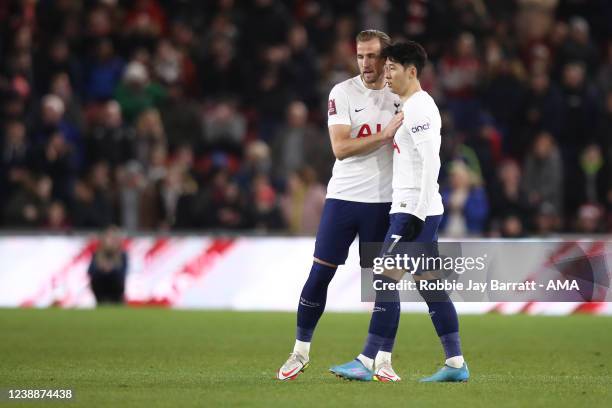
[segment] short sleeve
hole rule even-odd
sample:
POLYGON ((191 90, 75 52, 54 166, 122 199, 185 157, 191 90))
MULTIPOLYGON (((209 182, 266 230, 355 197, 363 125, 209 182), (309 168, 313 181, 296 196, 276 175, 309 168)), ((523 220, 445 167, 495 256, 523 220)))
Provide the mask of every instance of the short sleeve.
POLYGON ((337 125, 351 125, 350 114, 348 99, 346 92, 337 85, 331 90, 328 101, 328 126, 337 125))

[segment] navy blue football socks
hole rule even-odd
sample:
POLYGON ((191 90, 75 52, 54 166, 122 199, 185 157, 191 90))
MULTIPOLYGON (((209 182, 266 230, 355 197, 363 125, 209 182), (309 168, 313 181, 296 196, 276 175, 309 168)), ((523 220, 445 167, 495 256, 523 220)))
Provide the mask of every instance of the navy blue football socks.
POLYGON ((400 303, 399 293, 397 289, 387 289, 382 284, 386 283, 394 283, 397 281, 382 275, 374 275, 374 281, 378 280, 382 283, 375 286, 385 289, 376 290, 376 299, 372 313, 368 334, 363 350, 361 354, 369 358, 374 359, 379 350, 390 352, 392 351, 399 323, 400 313, 401 308, 400 303))
POLYGON ((313 261, 313 263, 310 273, 301 293, 297 314, 297 322, 296 339, 300 341, 309 342, 311 341, 315 328, 325 308, 328 287, 338 267, 331 267, 313 261))
POLYGON ((460 343, 458 317, 454 305, 445 290, 419 290, 419 292, 426 302, 429 309, 429 313, 437 334, 440 338, 440 340, 445 352, 446 358, 462 355, 460 343))
POLYGON ((383 342, 380 347, 380 351, 382 351, 392 353, 395 341, 396 334, 397 332, 397 328, 399 325, 399 319, 400 313, 398 313, 396 327, 393 333, 392 332, 392 337, 386 338, 383 339, 383 342))

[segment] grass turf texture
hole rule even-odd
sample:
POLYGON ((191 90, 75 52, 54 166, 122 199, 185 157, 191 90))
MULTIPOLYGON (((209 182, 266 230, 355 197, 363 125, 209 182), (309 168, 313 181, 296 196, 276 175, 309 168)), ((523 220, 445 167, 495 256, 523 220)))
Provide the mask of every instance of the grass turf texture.
MULTIPOLYGON (((468 384, 418 384, 418 378, 435 372, 444 357, 427 315, 403 314, 394 356, 394 366, 404 381, 395 384, 346 382, 337 379, 327 371, 332 364, 347 362, 361 350, 369 318, 367 314, 325 314, 319 326, 311 352, 311 367, 295 381, 280 382, 273 379, 276 371, 292 347, 295 316, 291 313, 251 313, 102 308, 97 310, 0 310, 0 388, 73 388, 77 397, 73 402, 27 402, 28 406, 151 407, 224 406, 304 407, 335 406, 433 406, 505 407, 510 406, 609 407, 612 396, 611 352, 612 346, 612 318, 592 316, 549 317, 485 315, 460 317, 464 350, 473 376, 468 384)), ((3 399, 0 406, 19 406, 23 404, 3 399)))

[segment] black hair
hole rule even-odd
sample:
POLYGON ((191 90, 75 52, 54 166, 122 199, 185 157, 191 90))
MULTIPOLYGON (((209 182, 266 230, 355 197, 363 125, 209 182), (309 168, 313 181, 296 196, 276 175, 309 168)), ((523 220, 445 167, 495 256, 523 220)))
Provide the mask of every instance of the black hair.
POLYGON ((417 77, 419 77, 427 61, 427 56, 426 52, 422 46, 416 42, 412 41, 407 41, 403 42, 397 42, 383 49, 381 55, 383 58, 387 58, 393 62, 398 63, 404 66, 413 65, 415 66, 417 73, 417 77))

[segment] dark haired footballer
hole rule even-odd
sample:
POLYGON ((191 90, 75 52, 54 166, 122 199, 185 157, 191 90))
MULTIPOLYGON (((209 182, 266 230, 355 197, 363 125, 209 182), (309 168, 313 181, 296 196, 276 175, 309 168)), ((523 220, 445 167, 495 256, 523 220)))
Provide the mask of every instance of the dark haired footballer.
MULTIPOLYGON (((409 41, 394 44, 384 49, 382 54, 385 59, 385 79, 392 92, 398 95, 403 103, 404 122, 394 136, 392 199, 390 222, 381 256, 410 253, 410 245, 395 245, 399 243, 417 242, 436 247, 438 227, 444 211, 437 181, 440 169, 441 121, 439 111, 432 97, 421 89, 419 77, 427 61, 427 55, 422 46, 415 42, 409 41)), ((431 319, 444 350, 446 357, 445 365, 431 377, 423 378, 420 382, 452 382, 467 381, 469 373, 461 351, 457 314, 454 306, 445 290, 418 290, 427 303, 431 319)), ((356 359, 348 363, 333 367, 329 370, 340 377, 366 381, 380 379, 373 370, 373 360, 384 341, 384 337, 373 328, 389 326, 389 322, 399 321, 399 294, 396 289, 376 292, 376 304, 383 306, 373 310, 369 331, 363 351, 356 359)), ((374 280, 380 280, 376 287, 383 287, 382 283, 395 283, 405 271, 400 271, 400 276, 374 275, 374 280)), ((434 280, 433 273, 421 271, 413 276, 417 280, 434 280)))

